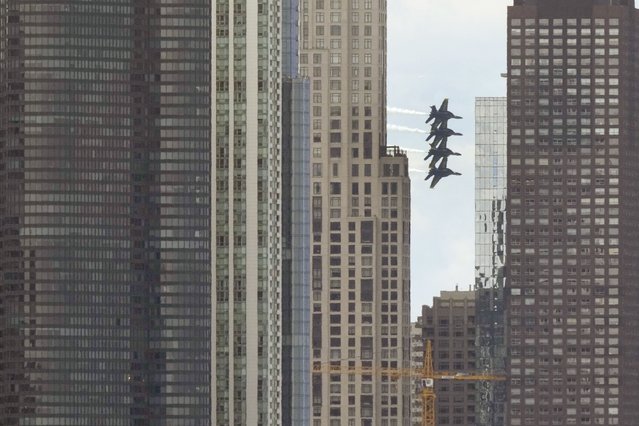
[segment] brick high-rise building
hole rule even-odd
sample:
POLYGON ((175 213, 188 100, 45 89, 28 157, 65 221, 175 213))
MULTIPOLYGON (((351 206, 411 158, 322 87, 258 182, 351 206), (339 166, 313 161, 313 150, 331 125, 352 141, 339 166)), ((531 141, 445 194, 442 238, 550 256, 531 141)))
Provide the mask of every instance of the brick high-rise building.
POLYGON ((506 307, 508 362, 507 425, 636 425, 639 412, 636 396, 639 391, 639 156, 637 121, 639 106, 639 33, 637 25, 639 15, 630 0, 517 0, 508 10, 508 199, 506 307))
MULTIPOLYGON (((476 363, 475 340, 476 333, 475 322, 475 291, 455 291, 442 291, 439 297, 434 297, 432 306, 423 305, 421 318, 422 336, 424 341, 430 340, 432 344, 432 357, 433 367, 436 372, 467 373, 476 373, 476 363)), ((459 425, 474 426, 476 418, 476 395, 477 383, 473 381, 436 380, 435 384, 436 424, 441 426, 448 425, 459 425)))
POLYGON ((408 425, 410 417, 410 381, 374 375, 349 374, 347 370, 363 367, 408 368, 410 364, 410 283, 409 271, 410 225, 410 187, 407 156, 395 147, 388 147, 386 141, 386 1, 301 0, 301 74, 311 79, 312 280, 312 359, 315 366, 329 363, 342 366, 342 374, 317 373, 313 375, 313 418, 316 425, 355 424, 360 425, 395 424, 408 425))

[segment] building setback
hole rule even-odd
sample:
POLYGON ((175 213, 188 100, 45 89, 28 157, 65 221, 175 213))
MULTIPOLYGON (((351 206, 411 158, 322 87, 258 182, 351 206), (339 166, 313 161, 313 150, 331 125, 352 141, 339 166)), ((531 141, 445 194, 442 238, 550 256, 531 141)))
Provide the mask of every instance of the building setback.
POLYGON ((312 362, 317 371, 328 363, 340 366, 342 372, 330 374, 320 371, 312 374, 313 420, 315 425, 355 424, 360 425, 395 424, 408 425, 410 421, 410 380, 385 377, 379 374, 356 374, 363 367, 386 368, 408 368, 410 364, 410 280, 409 273, 410 219, 410 187, 407 156, 396 147, 386 147, 386 1, 314 1, 302 0, 300 72, 311 80, 312 329, 312 362))
POLYGON ((636 82, 639 76, 637 14, 631 1, 565 0, 518 0, 508 10, 508 199, 506 308, 508 361, 507 425, 634 425, 639 414, 636 396, 639 391, 639 289, 636 285, 639 273, 639 153, 636 121, 639 97, 636 82))
MULTIPOLYGON (((482 97, 475 100, 475 272, 477 349, 477 372, 488 374, 503 374, 506 355, 504 337, 504 291, 505 265, 506 199, 506 156, 507 118, 506 97, 482 97)), ((477 385, 478 393, 476 424, 483 426, 504 426, 505 383, 500 381, 479 381, 477 385)))
POLYGON ((180 1, 144 2, 131 1, 51 2, 6 0, 0 9, 0 209, 0 425, 145 425, 174 424, 209 425, 211 408, 210 391, 211 298, 210 289, 210 86, 209 81, 210 1, 193 0, 186 9, 180 1))
MULTIPOLYGON (((421 321, 423 341, 430 340, 432 344, 432 359, 434 371, 443 373, 448 372, 452 375, 459 373, 476 373, 475 336, 475 300, 476 296, 474 291, 455 291, 442 291, 439 297, 434 297, 432 307, 423 305, 421 321)), ((471 381, 435 380, 436 425, 459 425, 474 426, 476 417, 476 382, 471 381)))

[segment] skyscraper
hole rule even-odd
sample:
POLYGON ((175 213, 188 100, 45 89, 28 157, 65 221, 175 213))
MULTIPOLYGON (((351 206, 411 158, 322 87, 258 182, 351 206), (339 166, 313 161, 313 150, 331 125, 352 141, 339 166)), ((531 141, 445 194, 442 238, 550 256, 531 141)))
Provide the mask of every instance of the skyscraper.
POLYGON ((386 147, 386 1, 358 0, 348 2, 339 0, 314 1, 302 0, 301 5, 301 37, 300 72, 311 79, 312 281, 312 357, 314 368, 329 363, 340 367, 341 373, 316 372, 313 376, 313 420, 316 425, 352 424, 362 425, 385 424, 409 424, 410 380, 348 373, 362 367, 408 368, 410 364, 410 288, 409 265, 410 230, 410 186, 406 155, 395 147, 386 147))
POLYGON ((636 284, 639 268, 638 158, 636 115, 639 98, 636 81, 639 76, 637 14, 630 0, 517 0, 508 11, 508 202, 506 301, 509 390, 506 413, 508 425, 635 425, 639 414, 636 395, 639 390, 639 290, 636 284))
POLYGON ((179 1, 145 2, 128 1, 52 2, 5 0, 0 9, 0 83, 2 111, 0 129, 0 425, 138 425, 177 424, 208 425, 210 417, 210 205, 210 118, 209 1, 193 0, 187 8, 179 1))
POLYGON ((281 424, 282 415, 282 345, 292 341, 294 374, 309 376, 292 392, 307 389, 296 404, 310 416, 309 314, 304 308, 304 280, 297 279, 308 273, 308 233, 304 175, 308 148, 306 142, 303 86, 290 71, 290 93, 283 95, 283 72, 294 69, 294 44, 282 51, 282 13, 289 13, 286 26, 295 21, 291 5, 285 7, 278 1, 251 3, 149 1, 36 2, 6 0, 0 10, 1 100, 4 112, 0 120, 0 425, 140 425, 281 424), (284 271, 295 285, 289 296, 298 328, 282 343, 281 304, 284 271), (286 174, 280 167, 283 155, 295 162, 286 174), (306 327, 306 342, 290 338, 306 327), (284 122, 290 138, 283 144, 284 122), (282 109, 293 118, 282 122, 282 109), (282 69, 283 56, 293 66, 282 69), (292 208, 282 214, 283 202, 292 208), (290 187, 282 192, 282 178, 290 187))
MULTIPOLYGON (((281 302, 282 294, 282 216, 282 165, 282 69, 282 36, 282 2, 278 0, 240 3, 221 0, 216 2, 216 18, 213 25, 214 44, 211 56, 214 60, 211 80, 216 82, 212 129, 214 144, 211 176, 215 178, 212 225, 213 297, 215 304, 213 312, 214 347, 213 358, 213 424, 278 425, 282 422, 281 368, 282 330, 281 302)), ((284 57, 293 60, 288 50, 284 57)))
MULTIPOLYGON (((475 100, 475 278, 477 347, 476 349, 477 371, 489 374, 503 374, 505 361, 504 326, 505 235, 506 229, 506 148, 507 128, 506 97, 482 97, 475 100)), ((476 386, 478 390, 476 424, 483 426, 504 426, 504 417, 505 383, 494 381, 479 381, 476 386)))

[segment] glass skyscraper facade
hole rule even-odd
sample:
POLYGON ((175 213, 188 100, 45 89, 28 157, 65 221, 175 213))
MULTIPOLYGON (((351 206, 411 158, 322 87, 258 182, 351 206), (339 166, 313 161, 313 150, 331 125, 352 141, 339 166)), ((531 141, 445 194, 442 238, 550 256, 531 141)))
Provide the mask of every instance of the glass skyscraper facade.
POLYGON ((0 127, 0 425, 208 425, 210 417, 210 181, 210 2, 201 1, 66 1, 52 2, 3 0, 0 9, 0 100, 3 110, 0 127))
MULTIPOLYGON (((506 97, 482 97, 475 100, 475 285, 476 368, 479 372, 490 374, 503 374, 506 355, 504 341, 504 296, 506 212, 506 140, 507 134, 506 97)), ((476 385, 478 391, 475 424, 485 426, 502 426, 504 421, 503 414, 503 406, 505 395, 505 383, 490 381, 480 381, 476 385)))
POLYGON ((311 425, 311 393, 310 280, 310 94, 310 85, 308 79, 299 76, 299 0, 283 0, 282 5, 282 162, 282 217, 282 331, 282 413, 281 426, 311 425))

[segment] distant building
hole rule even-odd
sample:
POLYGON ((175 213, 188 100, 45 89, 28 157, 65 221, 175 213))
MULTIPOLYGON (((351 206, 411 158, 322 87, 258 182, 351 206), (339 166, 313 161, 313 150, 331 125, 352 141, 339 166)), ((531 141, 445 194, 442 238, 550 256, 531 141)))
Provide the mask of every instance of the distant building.
POLYGON ((508 393, 506 411, 508 426, 583 425, 636 425, 639 418, 639 336, 639 153, 637 115, 639 108, 639 13, 630 0, 517 0, 508 10, 508 169, 506 265, 508 271, 505 292, 508 393))
MULTIPOLYGON (((504 294, 505 262, 506 202, 506 122, 506 97, 476 97, 475 108, 475 275, 477 344, 477 370, 488 374, 503 373, 506 354, 504 340, 504 294)), ((477 426, 503 426, 504 420, 505 382, 486 381, 477 383, 478 392, 477 411, 477 426)))
MULTIPOLYGON (((417 321, 411 325, 411 367, 414 371, 423 369, 424 353, 424 342, 422 332, 421 316, 417 321)), ((411 426, 422 426, 422 412, 423 414, 421 395, 421 377, 415 377, 411 384, 411 426)))
MULTIPOLYGON (((422 306, 422 334, 424 341, 428 339, 432 341, 433 368, 437 372, 466 373, 476 373, 475 332, 475 291, 442 291, 439 297, 434 297, 432 306, 422 306)), ((457 425, 476 426, 476 382, 436 380, 435 384, 436 404, 436 418, 437 426, 457 425)))

